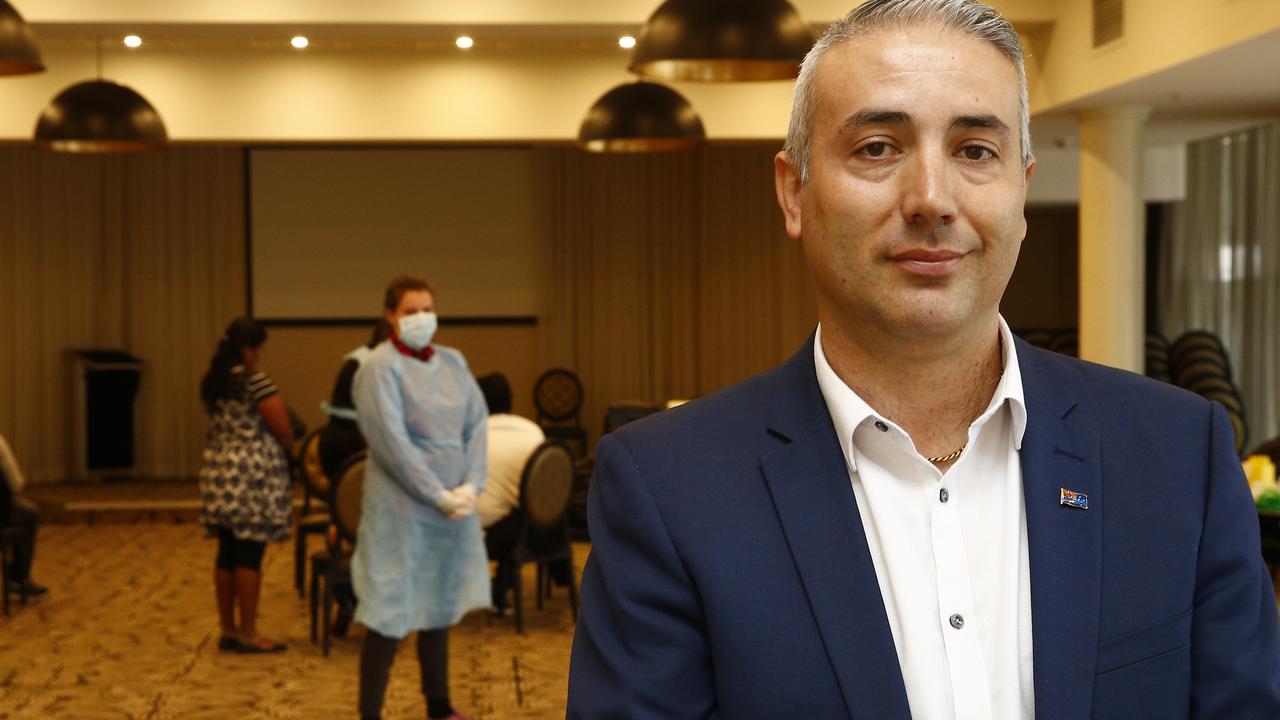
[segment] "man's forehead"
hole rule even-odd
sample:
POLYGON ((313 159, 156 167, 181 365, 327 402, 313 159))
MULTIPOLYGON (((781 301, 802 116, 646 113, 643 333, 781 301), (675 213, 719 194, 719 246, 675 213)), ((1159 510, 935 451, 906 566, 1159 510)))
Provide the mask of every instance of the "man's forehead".
POLYGON ((846 114, 869 107, 906 111, 927 101, 943 99, 964 107, 963 114, 1011 115, 1006 121, 1016 121, 1021 94, 1020 79, 1013 61, 988 42, 947 29, 924 25, 880 29, 831 48, 818 67, 815 88, 819 105, 840 116, 837 120, 842 123, 846 114))

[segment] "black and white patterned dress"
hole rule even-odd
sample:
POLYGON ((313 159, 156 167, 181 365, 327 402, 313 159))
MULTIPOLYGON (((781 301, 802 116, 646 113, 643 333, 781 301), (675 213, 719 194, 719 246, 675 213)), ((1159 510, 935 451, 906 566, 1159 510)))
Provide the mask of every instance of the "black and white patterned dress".
POLYGON ((236 538, 264 542, 280 541, 290 537, 292 493, 287 459, 282 448, 270 432, 256 406, 277 392, 277 388, 265 373, 237 367, 233 371, 233 384, 240 390, 235 397, 219 399, 210 417, 210 428, 199 477, 199 487, 202 499, 200 521, 209 536, 215 535, 219 526, 229 529, 236 538))

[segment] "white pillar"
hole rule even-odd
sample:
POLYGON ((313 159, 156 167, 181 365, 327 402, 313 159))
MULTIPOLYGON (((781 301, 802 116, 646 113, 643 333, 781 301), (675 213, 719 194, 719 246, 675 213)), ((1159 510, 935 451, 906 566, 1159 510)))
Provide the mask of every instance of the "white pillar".
POLYGON ((1147 107, 1129 106, 1086 110, 1078 113, 1080 142, 1079 267, 1080 357, 1094 362, 1142 373, 1144 364, 1144 322, 1145 216, 1141 177, 1142 158, 1141 133, 1151 110, 1147 107))

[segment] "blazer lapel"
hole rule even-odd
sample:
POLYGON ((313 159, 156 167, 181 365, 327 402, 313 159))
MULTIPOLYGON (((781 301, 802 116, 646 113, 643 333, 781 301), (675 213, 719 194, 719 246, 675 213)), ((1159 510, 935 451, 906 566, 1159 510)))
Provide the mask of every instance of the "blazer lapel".
POLYGON ((1021 457, 1027 525, 1031 591, 1035 704, 1037 720, 1084 720, 1090 717, 1095 673, 1101 591, 1102 518, 1105 508, 1100 472, 1099 441, 1096 433, 1084 426, 1069 367, 1052 365, 1053 360, 1018 340, 1017 345, 1028 415, 1021 457), (1062 489, 1087 495, 1087 510, 1060 504, 1062 489))
POLYGON ((818 385, 812 360, 813 340, 782 369, 783 382, 770 415, 770 429, 789 443, 761 458, 762 470, 851 719, 855 720, 910 720, 905 687, 870 553, 840 447, 818 385))

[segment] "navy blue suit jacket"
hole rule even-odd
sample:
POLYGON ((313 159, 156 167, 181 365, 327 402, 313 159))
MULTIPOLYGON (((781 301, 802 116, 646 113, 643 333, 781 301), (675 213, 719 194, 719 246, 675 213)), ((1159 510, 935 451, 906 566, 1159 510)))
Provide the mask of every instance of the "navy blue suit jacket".
MULTIPOLYGON (((816 380, 811 343, 786 364, 717 394, 623 428, 600 441, 588 504, 593 547, 582 581, 582 606, 571 659, 568 717, 581 720, 714 718, 908 720, 906 693, 869 550, 835 431, 816 380)), ((1275 596, 1260 555, 1259 527, 1223 408, 1168 385, 1039 350, 1016 342, 1029 418, 1021 453, 1029 542, 1036 720, 1075 720, 1116 718, 1266 720, 1280 719, 1280 644, 1275 596), (1060 487, 1088 494, 1085 512, 1059 505, 1060 487)))

